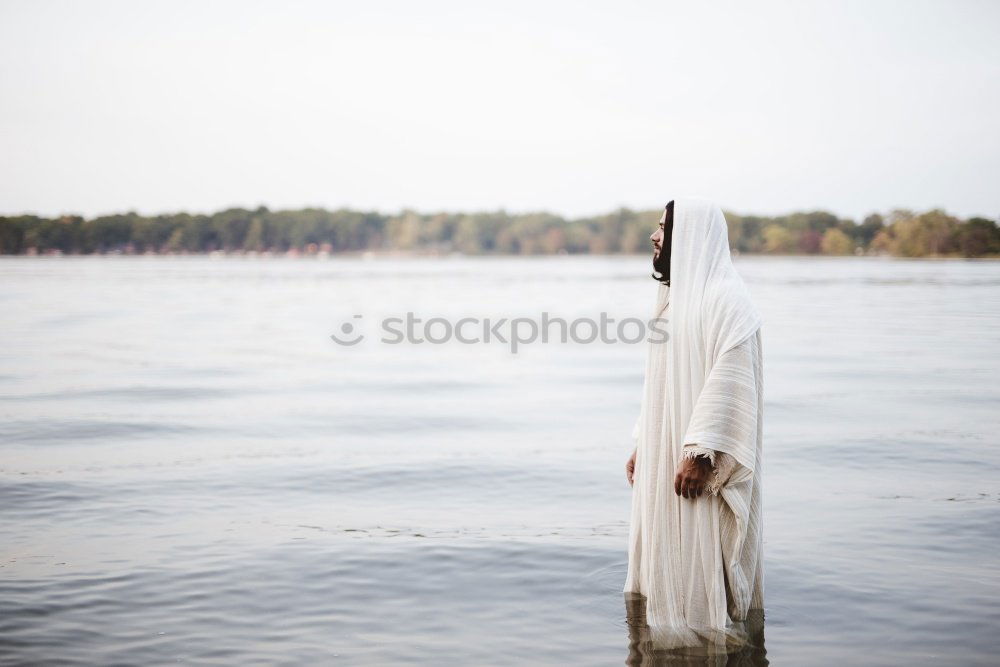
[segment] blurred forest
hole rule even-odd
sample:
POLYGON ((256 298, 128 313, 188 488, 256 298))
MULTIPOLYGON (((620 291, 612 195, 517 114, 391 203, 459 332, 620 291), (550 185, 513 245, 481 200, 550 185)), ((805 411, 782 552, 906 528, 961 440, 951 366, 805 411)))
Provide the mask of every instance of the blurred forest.
MULTIPOLYGON (((657 225, 662 210, 635 211, 624 208, 601 216, 570 219, 543 212, 518 214, 497 212, 421 214, 408 209, 396 215, 350 210, 307 209, 272 211, 262 207, 253 210, 234 208, 207 215, 180 213, 144 217, 134 212, 91 218, 68 216, 50 219, 29 215, 0 217, 0 254, 180 254, 205 252, 307 254, 382 252, 540 255, 644 253, 649 249, 648 237, 657 225)), ((903 257, 971 257, 1000 256, 1000 230, 995 221, 983 218, 959 219, 939 210, 918 213, 899 209, 886 215, 872 214, 859 223, 821 211, 767 217, 727 213, 732 248, 740 253, 849 255, 860 254, 884 254, 903 257)))

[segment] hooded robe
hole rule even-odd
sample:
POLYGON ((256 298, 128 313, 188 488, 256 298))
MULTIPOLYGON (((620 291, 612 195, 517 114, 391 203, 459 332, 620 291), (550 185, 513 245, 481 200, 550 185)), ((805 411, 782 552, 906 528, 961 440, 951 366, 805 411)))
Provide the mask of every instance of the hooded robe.
POLYGON ((645 597, 645 618, 655 647, 707 647, 709 653, 722 653, 747 644, 748 632, 745 622, 751 614, 762 619, 763 589, 761 517, 762 411, 761 319, 731 261, 726 221, 720 209, 711 202, 693 199, 675 199, 670 249, 669 285, 660 284, 654 316, 667 320, 668 340, 650 342, 641 412, 633 434, 636 446, 625 592, 645 597), (674 479, 681 460, 690 456, 707 456, 712 461, 712 477, 705 493, 688 500, 674 493, 674 479))

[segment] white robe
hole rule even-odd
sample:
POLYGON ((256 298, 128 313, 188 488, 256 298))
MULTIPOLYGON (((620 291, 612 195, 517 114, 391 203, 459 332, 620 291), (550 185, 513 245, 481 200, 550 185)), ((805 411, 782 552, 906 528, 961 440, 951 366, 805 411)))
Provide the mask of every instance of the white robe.
POLYGON ((751 611, 763 609, 761 514, 762 415, 763 402, 760 318, 730 260, 724 216, 716 206, 699 200, 675 200, 670 285, 659 287, 656 315, 668 321, 669 340, 650 343, 642 408, 635 430, 636 458, 628 549, 629 563, 624 592, 646 596, 646 620, 656 647, 706 646, 710 652, 722 652, 746 644, 747 630, 743 623, 751 611), (705 455, 712 459, 714 471, 708 491, 695 499, 685 499, 674 492, 674 475, 683 456, 705 455))

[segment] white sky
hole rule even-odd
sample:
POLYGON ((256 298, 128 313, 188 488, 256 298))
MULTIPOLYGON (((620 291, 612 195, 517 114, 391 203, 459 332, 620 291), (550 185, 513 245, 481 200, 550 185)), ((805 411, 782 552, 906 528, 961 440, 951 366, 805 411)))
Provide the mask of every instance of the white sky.
POLYGON ((65 2, 0 0, 0 213, 208 212, 234 205, 282 208, 347 206, 391 212, 407 206, 420 210, 543 209, 574 216, 608 211, 620 205, 650 209, 683 194, 709 196, 733 211, 763 214, 818 207, 856 218, 877 209, 943 207, 958 215, 1000 216, 1000 2, 628 2, 463 1, 237 2, 65 2))

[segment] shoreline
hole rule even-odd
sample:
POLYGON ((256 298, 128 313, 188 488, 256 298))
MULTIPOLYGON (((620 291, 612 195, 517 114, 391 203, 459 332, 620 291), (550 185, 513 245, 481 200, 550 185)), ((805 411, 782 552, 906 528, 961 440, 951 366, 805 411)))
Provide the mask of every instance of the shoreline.
MULTIPOLYGON (((645 253, 558 253, 536 254, 497 253, 471 254, 452 252, 377 251, 311 252, 290 250, 286 251, 230 251, 217 251, 190 253, 118 252, 88 253, 66 253, 59 251, 39 253, 0 254, 0 260, 19 258, 46 259, 61 258, 207 258, 216 260, 225 259, 293 259, 324 260, 345 259, 371 261, 389 259, 449 260, 454 259, 510 259, 514 258, 533 259, 576 258, 647 257, 645 253)), ((800 253, 746 253, 732 252, 734 260, 746 258, 833 259, 855 259, 923 261, 1000 261, 1000 255, 969 257, 958 255, 943 255, 910 257, 879 253, 868 253, 844 255, 800 253)))

